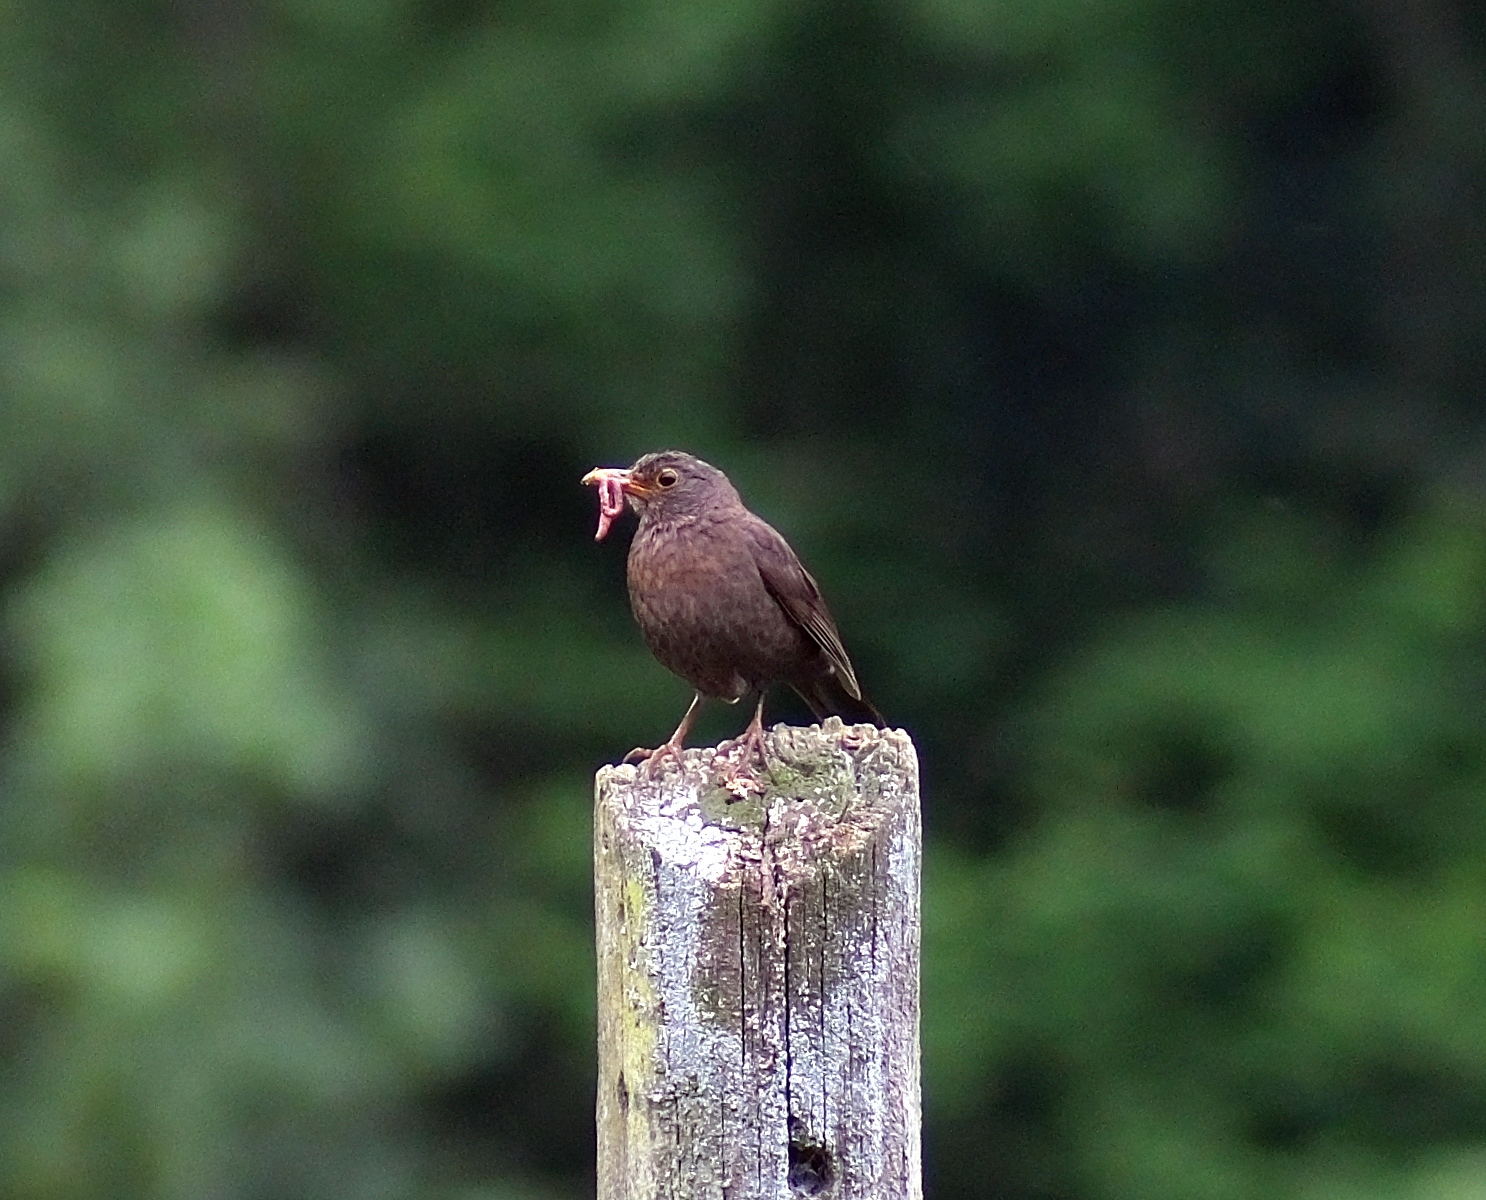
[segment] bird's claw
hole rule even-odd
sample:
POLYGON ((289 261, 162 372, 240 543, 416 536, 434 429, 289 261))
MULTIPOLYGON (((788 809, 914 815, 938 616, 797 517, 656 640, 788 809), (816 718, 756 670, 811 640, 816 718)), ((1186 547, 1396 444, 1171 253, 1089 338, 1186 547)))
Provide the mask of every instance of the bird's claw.
POLYGON ((724 785, 733 790, 732 783, 744 779, 754 779, 749 770, 750 760, 756 755, 760 766, 767 772, 769 765, 762 732, 756 733, 750 730, 728 743, 724 743, 719 748, 717 759, 729 763, 724 785), (736 765, 732 764, 735 755, 737 759, 736 765))
POLYGON ((645 779, 653 781, 656 777, 659 763, 668 756, 675 759, 679 767, 684 767, 681 746, 669 741, 653 749, 637 747, 624 756, 622 762, 636 764, 645 779))

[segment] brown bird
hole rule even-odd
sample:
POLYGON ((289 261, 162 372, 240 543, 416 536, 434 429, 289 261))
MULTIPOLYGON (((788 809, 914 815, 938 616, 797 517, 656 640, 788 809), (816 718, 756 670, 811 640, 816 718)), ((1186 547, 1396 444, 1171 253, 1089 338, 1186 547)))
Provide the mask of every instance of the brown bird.
POLYGON ((595 468, 581 481, 599 488, 600 516, 596 539, 602 539, 627 502, 640 518, 628 555, 627 578, 632 609, 647 646, 663 665, 692 685, 696 694, 672 736, 656 750, 635 749, 625 761, 644 760, 648 775, 666 754, 676 757, 705 697, 733 703, 753 692, 759 697, 752 721, 735 744, 742 750, 740 770, 755 752, 764 759, 762 717, 766 688, 779 681, 791 685, 819 719, 835 714, 850 722, 884 723, 864 696, 817 584, 781 535, 744 506, 735 488, 720 470, 684 452, 669 450, 645 454, 631 468, 595 468))

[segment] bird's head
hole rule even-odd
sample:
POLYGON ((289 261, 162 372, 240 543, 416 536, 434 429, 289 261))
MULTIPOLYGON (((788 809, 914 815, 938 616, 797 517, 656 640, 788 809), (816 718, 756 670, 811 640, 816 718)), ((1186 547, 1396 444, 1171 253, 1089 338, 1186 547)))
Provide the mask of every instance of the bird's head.
POLYGON ((614 518, 622 512, 626 500, 643 520, 668 520, 683 519, 717 507, 740 503, 736 491, 721 470, 685 452, 667 450, 647 453, 629 468, 596 468, 585 476, 581 482, 599 488, 600 521, 596 539, 603 539, 614 518))

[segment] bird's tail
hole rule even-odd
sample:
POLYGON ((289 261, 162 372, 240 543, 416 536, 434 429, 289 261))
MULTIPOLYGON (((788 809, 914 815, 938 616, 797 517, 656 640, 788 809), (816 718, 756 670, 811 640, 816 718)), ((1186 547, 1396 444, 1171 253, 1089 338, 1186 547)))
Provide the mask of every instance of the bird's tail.
POLYGON ((806 684, 793 684, 794 689, 810 708, 818 721, 835 714, 848 724, 869 723, 883 729, 886 724, 881 715, 865 697, 852 696, 835 675, 828 675, 806 684))

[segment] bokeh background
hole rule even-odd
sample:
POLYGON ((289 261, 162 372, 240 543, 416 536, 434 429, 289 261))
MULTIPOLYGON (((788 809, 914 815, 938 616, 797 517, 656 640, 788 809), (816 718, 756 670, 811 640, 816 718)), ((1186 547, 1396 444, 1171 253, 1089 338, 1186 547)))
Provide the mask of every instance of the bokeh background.
MULTIPOLYGON (((175 0, 10 0, 0 13, 0 1195, 17 1200, 568 1200, 592 1194, 591 772, 670 731, 689 696, 642 649, 622 593, 628 525, 598 547, 585 470, 677 445, 722 465, 820 576, 868 691, 921 748, 927 837, 924 1014, 927 1188, 936 1200, 1477 1200, 1486 1186, 1486 11, 1471 0, 819 0, 175 0)), ((699 738, 736 734, 747 713, 716 706, 699 738)))

